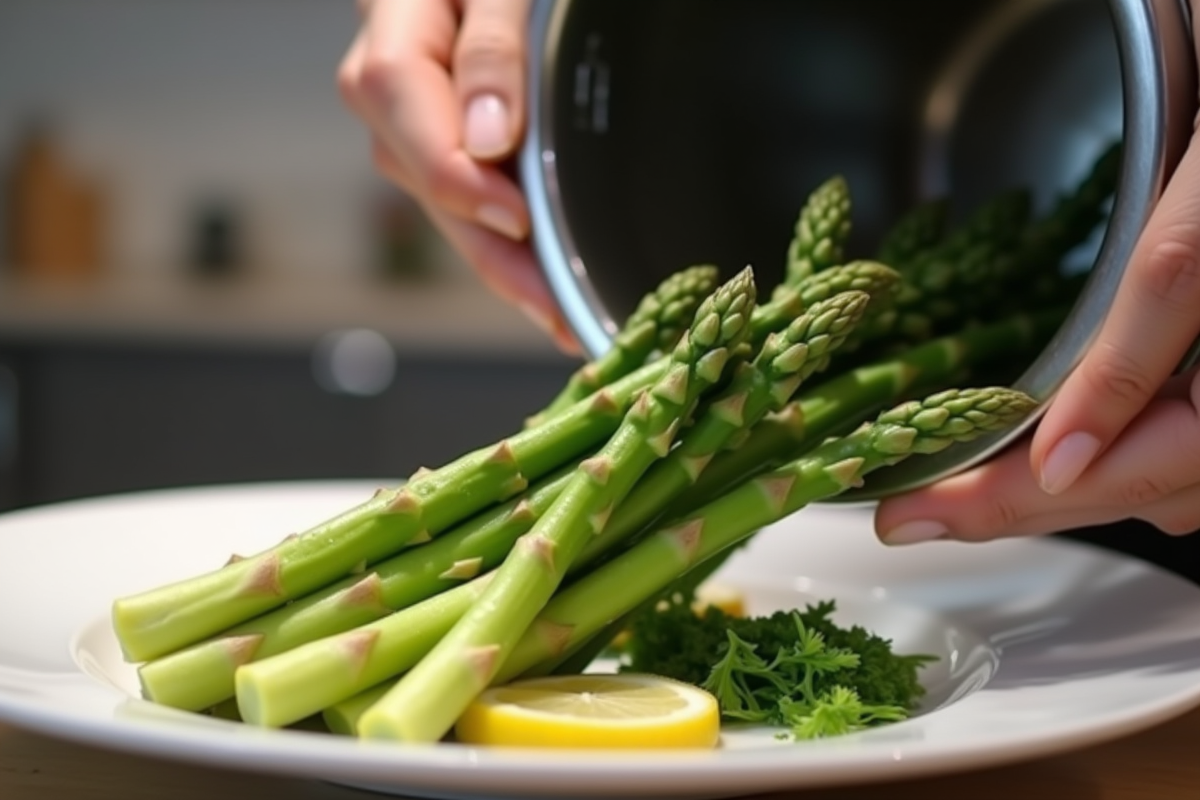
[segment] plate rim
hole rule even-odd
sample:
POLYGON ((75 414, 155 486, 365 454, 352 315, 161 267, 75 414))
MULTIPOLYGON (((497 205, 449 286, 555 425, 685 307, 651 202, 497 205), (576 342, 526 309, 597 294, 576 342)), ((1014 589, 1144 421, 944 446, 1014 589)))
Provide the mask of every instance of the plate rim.
MULTIPOLYGON (((1089 746, 1150 728, 1200 706, 1200 680, 1188 688, 1103 715, 1102 720, 1057 725, 1048 733, 1027 732, 1020 742, 1007 742, 1003 748, 983 747, 977 742, 940 743, 936 750, 906 745, 904 755, 888 763, 865 763, 862 752, 839 746, 838 740, 814 744, 822 750, 820 763, 780 757, 781 749, 739 750, 734 757, 708 751, 663 762, 663 753, 573 753, 580 758, 547 758, 546 751, 435 746, 398 748, 387 743, 330 742, 327 735, 293 731, 264 731, 254 736, 213 737, 190 726, 170 726, 164 736, 159 725, 84 717, 16 696, 0 686, 0 721, 54 738, 151 757, 289 776, 386 787, 399 792, 443 793, 447 787, 460 794, 495 790, 494 781, 521 778, 513 790, 530 796, 531 768, 554 781, 570 776, 574 781, 603 777, 607 781, 601 790, 573 792, 576 797, 607 795, 615 791, 681 795, 677 781, 683 768, 694 781, 739 787, 730 795, 793 788, 873 783, 1003 765, 1089 746), (429 772, 449 768, 455 779, 449 784, 429 772), (401 776, 395 783, 377 772, 385 766, 401 776), (365 767, 375 770, 356 779, 353 773, 365 767), (802 777, 788 761, 802 761, 802 777), (848 781, 844 771, 852 766, 857 774, 848 781), (621 774, 613 776, 614 763, 622 767, 621 774)), ((140 505, 148 501, 174 503, 206 495, 255 497, 267 492, 368 492, 381 482, 350 479, 327 481, 276 481, 169 488, 94 497, 32 507, 0 514, 0 548, 10 533, 10 523, 57 516, 65 508, 83 510, 140 505)), ((1069 540, 1040 538, 1014 541, 1007 546, 1030 550, 1033 558, 1046 547, 1088 558, 1136 565, 1156 579, 1176 582, 1200 597, 1200 587, 1160 566, 1097 546, 1069 540)), ((844 505, 825 507, 838 515, 862 513, 867 504, 856 510, 844 505)), ((124 692, 95 682, 96 687, 122 698, 124 692)), ((560 783, 545 786, 544 791, 562 796, 560 783)))

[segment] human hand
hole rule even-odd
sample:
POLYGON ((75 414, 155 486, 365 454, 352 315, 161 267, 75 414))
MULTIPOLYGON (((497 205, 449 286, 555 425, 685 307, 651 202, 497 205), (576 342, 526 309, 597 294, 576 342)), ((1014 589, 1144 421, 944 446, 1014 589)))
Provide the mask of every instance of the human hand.
POLYGON ((876 514, 876 530, 884 543, 903 544, 942 538, 975 541, 1048 533, 1135 518, 1143 520, 1170 534, 1186 534, 1200 528, 1200 369, 1172 375, 1200 332, 1200 131, 1194 131, 1189 147, 1138 242, 1110 310, 1096 340, 1048 406, 1033 435, 983 465, 920 490, 881 502, 876 514))
POLYGON ((412 195, 452 246, 470 263, 493 291, 518 307, 552 336, 559 349, 576 354, 579 348, 557 306, 528 243, 530 222, 525 200, 508 167, 523 134, 525 113, 525 50, 529 0, 359 0, 362 24, 338 71, 338 83, 344 100, 372 133, 372 154, 378 171, 412 195))

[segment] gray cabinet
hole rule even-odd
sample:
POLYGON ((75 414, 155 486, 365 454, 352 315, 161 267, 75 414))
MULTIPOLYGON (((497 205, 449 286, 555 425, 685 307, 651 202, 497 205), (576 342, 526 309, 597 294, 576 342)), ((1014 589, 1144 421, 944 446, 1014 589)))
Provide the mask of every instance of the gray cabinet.
POLYGON ((398 357, 393 383, 378 395, 363 397, 328 392, 313 377, 310 352, 304 351, 29 343, 0 348, 0 372, 9 376, 0 395, 0 418, 11 407, 14 433, 6 468, 0 464, 0 505, 8 508, 96 494, 206 483, 317 478, 404 477, 421 465, 434 466, 519 429, 524 418, 552 396, 574 365, 565 359, 451 355, 398 357))

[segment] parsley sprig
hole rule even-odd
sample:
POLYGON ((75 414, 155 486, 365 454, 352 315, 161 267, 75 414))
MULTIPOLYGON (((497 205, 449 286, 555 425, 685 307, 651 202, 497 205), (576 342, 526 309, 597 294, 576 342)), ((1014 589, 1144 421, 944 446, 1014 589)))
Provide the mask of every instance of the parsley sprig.
POLYGON ((836 604, 824 601, 801 611, 783 611, 764 617, 736 618, 711 607, 697 616, 685 598, 680 595, 635 618, 625 653, 629 658, 628 669, 665 675, 702 686, 716 696, 726 720, 781 726, 788 731, 782 736, 799 740, 835 736, 907 718, 924 691, 917 680, 918 668, 933 657, 894 654, 890 642, 857 626, 842 629, 830 620, 836 604))
POLYGON ((862 729, 878 722, 902 720, 908 716, 905 708, 890 704, 865 704, 854 689, 837 683, 818 693, 814 686, 815 677, 859 667, 859 655, 847 649, 829 646, 820 632, 806 627, 800 614, 791 612, 798 634, 794 645, 781 649, 769 663, 757 653, 757 645, 745 641, 732 630, 727 630, 727 645, 702 687, 717 697, 723 716, 729 719, 787 726, 795 739, 808 739, 839 735, 862 729))

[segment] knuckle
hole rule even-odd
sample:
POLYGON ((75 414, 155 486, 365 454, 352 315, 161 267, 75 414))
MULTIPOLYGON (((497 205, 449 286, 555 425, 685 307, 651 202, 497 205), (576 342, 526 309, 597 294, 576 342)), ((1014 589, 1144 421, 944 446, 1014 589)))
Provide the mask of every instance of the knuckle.
POLYGON ((1167 497, 1173 492, 1175 487, 1167 480, 1159 476, 1146 474, 1138 476, 1121 487, 1119 494, 1121 502, 1125 505, 1135 507, 1145 506, 1154 503, 1167 497))
POLYGON ((1170 238, 1157 244, 1149 251, 1139 271, 1141 289, 1155 305, 1178 311, 1189 311, 1193 309, 1200 292, 1200 261, 1197 257, 1196 248, 1186 243, 1200 238, 1200 231, 1192 230, 1190 223, 1188 231, 1175 231, 1170 238))
POLYGON ((357 77, 354 79, 355 89, 359 94, 374 98, 393 98, 397 90, 401 76, 411 72, 413 68, 413 59, 403 51, 369 49, 363 54, 357 77))
POLYGON ((1135 401, 1142 402, 1156 391, 1156 387, 1152 379, 1133 358, 1115 347, 1107 346, 1100 351, 1100 357, 1093 362, 1086 374, 1088 380, 1098 397, 1109 398, 1127 402, 1135 401))
POLYGON ((959 528, 956 537, 965 541, 986 541, 1004 535, 1015 527, 1024 519, 1025 514, 1019 505, 1004 497, 992 496, 974 509, 975 513, 973 517, 959 528))
POLYGON ((496 23, 482 23, 461 38, 455 52, 455 63, 456 71, 490 71, 500 67, 507 68, 520 63, 522 58, 522 45, 517 32, 506 26, 496 23))

